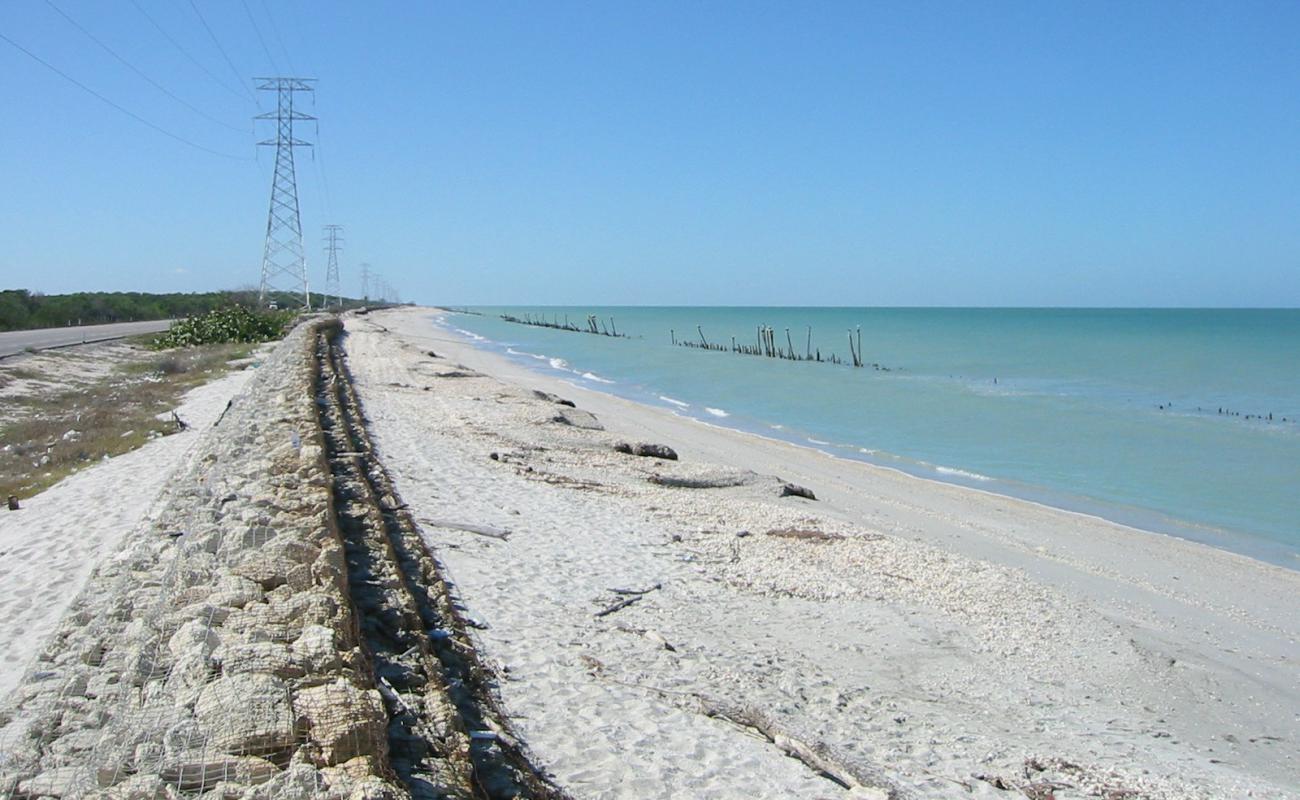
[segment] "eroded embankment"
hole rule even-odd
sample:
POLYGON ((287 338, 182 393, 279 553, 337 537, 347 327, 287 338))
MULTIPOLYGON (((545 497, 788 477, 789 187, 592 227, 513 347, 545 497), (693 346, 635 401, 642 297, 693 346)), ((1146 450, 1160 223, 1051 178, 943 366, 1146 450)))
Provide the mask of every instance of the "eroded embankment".
POLYGON ((500 796, 484 787, 512 778, 532 795, 546 786, 494 732, 486 699, 466 701, 448 686, 487 686, 481 670, 450 671, 437 651, 463 648, 465 665, 476 663, 428 554, 408 550, 409 519, 389 513, 398 505, 369 449, 354 398, 328 353, 337 322, 317 321, 301 325, 285 339, 170 481, 152 521, 129 535, 121 551, 97 568, 36 664, 0 712, 0 797, 397 798, 417 796, 500 796))

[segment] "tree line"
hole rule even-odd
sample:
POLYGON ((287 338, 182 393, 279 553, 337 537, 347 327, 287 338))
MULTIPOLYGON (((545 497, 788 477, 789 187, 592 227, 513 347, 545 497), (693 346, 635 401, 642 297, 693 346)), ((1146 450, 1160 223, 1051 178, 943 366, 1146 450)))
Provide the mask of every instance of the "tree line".
MULTIPOLYGON (((135 292, 85 292, 49 295, 18 289, 0 291, 0 331, 190 317, 223 307, 240 306, 251 309, 259 307, 257 291, 230 291, 158 294, 135 292)), ((301 295, 274 292, 268 299, 276 302, 281 310, 301 307, 301 295)), ((320 308, 325 300, 321 294, 312 293, 312 308, 320 308)), ((344 307, 360 306, 360 301, 344 298, 344 307)))

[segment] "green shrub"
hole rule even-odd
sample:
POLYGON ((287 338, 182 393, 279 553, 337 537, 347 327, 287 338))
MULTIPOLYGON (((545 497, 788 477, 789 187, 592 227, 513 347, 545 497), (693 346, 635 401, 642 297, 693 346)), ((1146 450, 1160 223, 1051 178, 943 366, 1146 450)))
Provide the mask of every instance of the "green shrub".
POLYGON ((295 311, 253 311, 241 306, 231 306, 214 310, 176 322, 169 330, 155 338, 152 345, 155 349, 163 349, 207 344, 264 342, 281 338, 296 316, 295 311))

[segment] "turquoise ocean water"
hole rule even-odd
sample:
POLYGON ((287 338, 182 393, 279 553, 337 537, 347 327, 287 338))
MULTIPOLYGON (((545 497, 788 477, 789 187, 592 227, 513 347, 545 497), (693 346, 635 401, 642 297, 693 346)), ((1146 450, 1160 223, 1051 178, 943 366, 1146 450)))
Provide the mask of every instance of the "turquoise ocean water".
POLYGON ((1214 545, 1294 568, 1300 568, 1300 310, 1201 310, 538 307, 473 309, 483 314, 449 316, 447 327, 534 369, 564 376, 570 381, 716 423, 787 440, 923 476, 1016 496, 1214 545), (758 325, 771 325, 784 348, 787 326, 796 351, 804 353, 811 325, 814 349, 849 360, 846 331, 861 326, 865 369, 673 347, 669 336, 698 341, 697 325, 709 342, 755 344, 758 325), (593 312, 633 338, 611 338, 507 323, 501 313, 583 322, 593 312))

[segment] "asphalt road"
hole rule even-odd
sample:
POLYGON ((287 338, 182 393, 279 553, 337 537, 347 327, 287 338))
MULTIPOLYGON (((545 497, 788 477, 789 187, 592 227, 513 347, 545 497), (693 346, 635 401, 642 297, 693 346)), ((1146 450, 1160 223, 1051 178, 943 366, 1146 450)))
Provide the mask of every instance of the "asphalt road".
POLYGON ((165 330, 170 326, 171 320, 150 321, 16 331, 0 332, 0 358, 20 353, 28 349, 41 349, 122 338, 128 336, 165 330))

